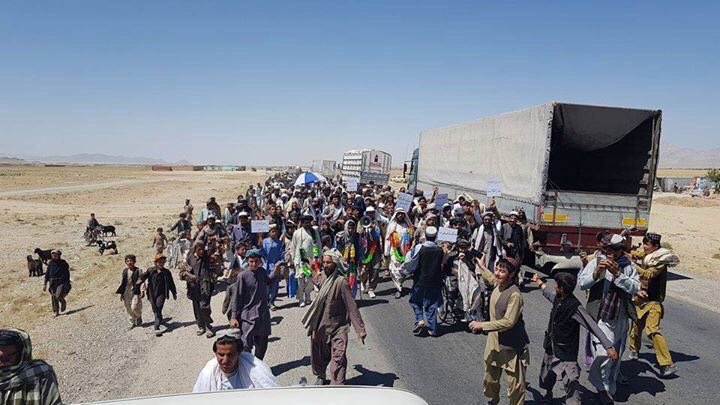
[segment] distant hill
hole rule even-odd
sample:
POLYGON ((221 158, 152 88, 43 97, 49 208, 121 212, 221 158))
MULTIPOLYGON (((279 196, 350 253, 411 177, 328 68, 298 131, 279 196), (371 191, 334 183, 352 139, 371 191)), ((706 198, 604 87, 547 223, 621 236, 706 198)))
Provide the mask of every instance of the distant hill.
POLYGON ((25 156, 24 159, 36 162, 56 164, 60 164, 64 163, 71 164, 104 164, 127 165, 149 165, 153 164, 176 165, 190 165, 191 163, 184 160, 176 162, 169 162, 159 158, 139 157, 129 157, 112 155, 83 153, 64 156, 25 156))
POLYGON ((27 164, 30 163, 22 159, 14 157, 10 157, 0 156, 0 164, 13 165, 18 165, 27 164))
POLYGON ((720 168, 720 148, 704 149, 686 148, 668 144, 662 144, 660 148, 659 167, 662 168, 720 168))

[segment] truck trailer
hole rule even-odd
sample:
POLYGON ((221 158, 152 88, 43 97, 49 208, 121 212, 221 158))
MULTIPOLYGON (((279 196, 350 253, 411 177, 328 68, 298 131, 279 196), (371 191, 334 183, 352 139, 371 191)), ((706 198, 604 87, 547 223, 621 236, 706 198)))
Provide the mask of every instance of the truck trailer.
POLYGON ((336 175, 337 163, 333 160, 313 160, 312 163, 312 168, 311 166, 312 171, 320 174, 328 178, 332 178, 336 175))
POLYGON ((662 111, 551 102, 531 108, 443 128, 424 131, 420 134, 417 161, 412 165, 416 184, 409 184, 410 189, 429 190, 436 186, 451 198, 464 194, 484 200, 493 195, 500 212, 508 212, 522 207, 530 220, 539 225, 539 230, 534 232, 535 238, 548 253, 571 253, 583 249, 595 249, 597 232, 604 230, 619 232, 630 229, 633 235, 642 235, 647 231, 658 159, 662 111))
POLYGON ((363 149, 361 150, 351 150, 344 153, 342 164, 342 178, 344 182, 351 178, 358 178, 360 184, 368 184, 371 180, 376 184, 386 185, 389 181, 392 159, 390 153, 372 149, 363 149))

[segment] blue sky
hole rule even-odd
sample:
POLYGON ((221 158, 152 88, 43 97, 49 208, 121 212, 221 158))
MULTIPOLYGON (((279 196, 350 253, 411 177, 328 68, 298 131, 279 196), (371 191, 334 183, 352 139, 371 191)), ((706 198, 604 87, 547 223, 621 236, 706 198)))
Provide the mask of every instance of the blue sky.
POLYGON ((313 159, 337 159, 346 148, 373 147, 389 151, 397 164, 411 153, 420 131, 532 106, 552 100, 663 109, 663 141, 682 146, 701 148, 718 147, 720 120, 720 29, 717 24, 720 2, 563 2, 285 1, 96 1, 4 2, 0 17, 0 155, 33 155, 99 153, 215 163, 257 164, 306 163, 313 159))

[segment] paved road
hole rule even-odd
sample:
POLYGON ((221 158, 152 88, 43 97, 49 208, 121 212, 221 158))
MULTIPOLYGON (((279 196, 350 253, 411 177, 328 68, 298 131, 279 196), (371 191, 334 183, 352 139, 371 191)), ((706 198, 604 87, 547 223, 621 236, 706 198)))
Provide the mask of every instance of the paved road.
MULTIPOLYGON (((73 296, 70 315, 51 320, 36 331, 38 339, 37 351, 54 364, 60 380, 63 399, 72 402, 187 392, 191 389, 199 370, 212 355, 211 340, 195 336, 191 306, 184 293, 181 282, 179 298, 166 304, 166 316, 171 317, 172 331, 160 338, 152 336, 150 306, 144 307, 146 327, 127 331, 124 310, 108 286, 101 295, 89 297, 73 296)), ((481 360, 486 337, 467 333, 464 328, 443 327, 441 338, 415 338, 411 333, 413 315, 406 298, 396 301, 388 281, 380 285, 377 299, 359 301, 368 331, 367 345, 361 345, 352 331, 349 346, 348 383, 358 385, 381 385, 407 389, 420 395, 431 404, 484 404, 481 384, 483 372, 481 360)), ((720 358, 720 347, 717 342, 720 315, 676 299, 668 299, 664 328, 680 371, 678 379, 660 380, 651 364, 655 360, 651 349, 643 349, 640 361, 626 361, 622 368, 633 384, 622 388, 618 395, 619 402, 637 404, 716 403, 712 382, 720 381, 716 359, 720 358)), ((297 307, 294 301, 283 297, 280 303, 282 309, 273 313, 273 335, 266 360, 283 385, 296 385, 301 376, 313 381, 310 365, 310 343, 299 321, 305 310, 297 307)), ((527 375, 531 393, 527 396, 528 403, 533 403, 540 363, 542 336, 551 307, 536 290, 525 293, 525 317, 531 341, 531 365, 527 375)), ((223 325, 223 316, 218 312, 224 293, 220 292, 213 300, 214 315, 218 325, 223 325)), ((583 372, 583 385, 592 389, 583 372)), ((559 387, 554 391, 558 399, 562 394, 559 387)), ((592 394, 585 397, 591 403, 592 394)))
MULTIPOLYGON (((471 404, 486 403, 482 393, 483 368, 481 361, 486 337, 466 332, 464 328, 443 326, 441 338, 418 338, 411 334, 413 315, 406 298, 394 300, 389 282, 381 284, 379 298, 383 303, 364 307, 362 311, 366 322, 372 326, 377 335, 368 337, 379 342, 386 360, 394 374, 377 379, 377 383, 394 384, 415 392, 432 404, 471 404)), ((620 387, 616 402, 638 404, 676 404, 680 403, 709 404, 719 402, 713 382, 720 381, 720 346, 717 339, 720 328, 720 315, 678 300, 669 298, 665 306, 667 312, 663 325, 673 357, 679 368, 679 377, 664 381, 657 377, 657 369, 652 366, 655 360, 652 348, 643 348, 640 361, 624 361, 622 370, 631 383, 628 387, 620 387)), ((531 364, 528 372, 529 392, 525 400, 532 404, 542 395, 538 391, 538 378, 541 359, 541 343, 551 306, 536 289, 524 294, 525 302, 524 314, 531 342, 531 364)), ((587 381, 587 372, 582 372, 582 383, 587 389, 583 397, 585 403, 594 403, 593 388, 587 381)), ((555 386, 556 403, 562 403, 562 386, 555 386)))

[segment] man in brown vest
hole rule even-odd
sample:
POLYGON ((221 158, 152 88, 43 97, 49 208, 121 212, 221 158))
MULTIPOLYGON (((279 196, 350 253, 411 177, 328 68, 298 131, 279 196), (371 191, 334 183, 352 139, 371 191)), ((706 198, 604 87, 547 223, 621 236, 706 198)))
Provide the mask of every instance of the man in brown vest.
POLYGON ((525 396, 525 379, 529 356, 528 346, 529 340, 525 327, 522 314, 523 300, 520 290, 515 283, 519 268, 519 262, 509 257, 503 257, 495 265, 495 271, 493 275, 479 258, 475 260, 482 272, 480 276, 495 285, 490 300, 490 321, 486 322, 476 321, 470 322, 469 327, 474 333, 487 332, 488 336, 484 354, 485 367, 484 386, 484 395, 488 398, 490 404, 499 404, 500 377, 504 369, 508 386, 509 404, 523 404, 525 396))

